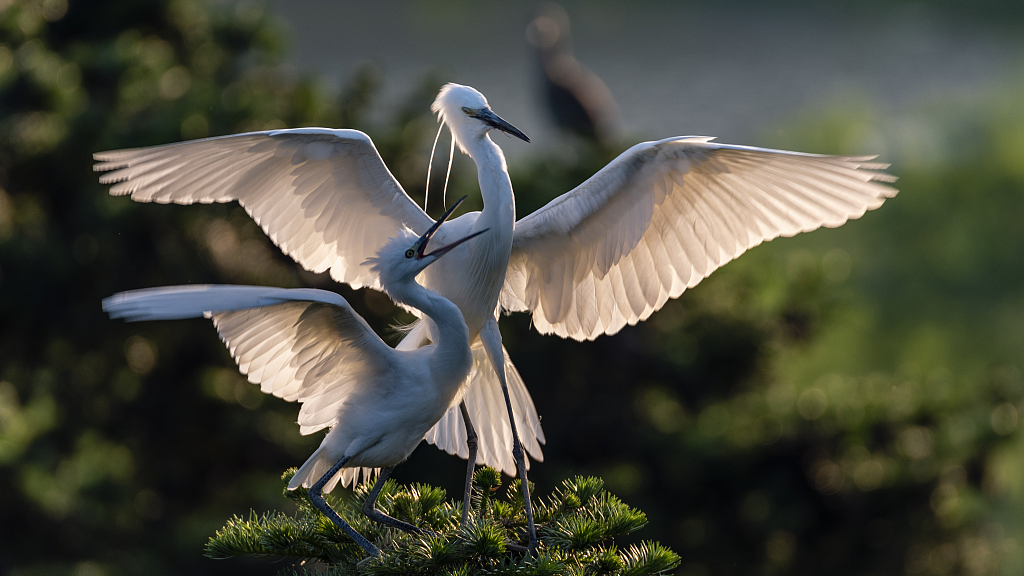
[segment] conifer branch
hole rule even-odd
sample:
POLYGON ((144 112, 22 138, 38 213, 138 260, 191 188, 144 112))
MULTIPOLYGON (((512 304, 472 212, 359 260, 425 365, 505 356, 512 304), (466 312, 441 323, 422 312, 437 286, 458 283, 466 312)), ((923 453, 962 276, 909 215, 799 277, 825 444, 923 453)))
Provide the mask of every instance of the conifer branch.
MULTIPOLYGON (((663 574, 679 565, 679 556, 659 543, 645 541, 620 551, 613 539, 636 531, 647 523, 647 516, 604 490, 602 479, 588 477, 569 478, 549 497, 536 499, 535 514, 541 546, 537 558, 524 553, 526 541, 525 518, 518 479, 511 482, 502 498, 496 497, 502 480, 495 470, 484 467, 474 475, 470 522, 460 527, 461 502, 447 500, 443 489, 423 484, 401 486, 390 480, 384 484, 377 506, 397 518, 434 532, 437 536, 412 535, 371 521, 359 511, 373 483, 357 485, 350 498, 329 497, 330 504, 349 524, 381 548, 382 556, 374 560, 309 503, 305 489, 284 492, 299 505, 295 516, 280 513, 250 514, 249 518, 233 517, 209 540, 205 552, 210 558, 261 557, 319 561, 328 565, 326 576, 351 576, 411 574, 464 576, 489 575, 579 575, 639 576, 663 574)), ((296 576, 321 575, 299 564, 289 572, 296 576)), ((294 473, 292 468, 282 477, 286 485, 294 473)))

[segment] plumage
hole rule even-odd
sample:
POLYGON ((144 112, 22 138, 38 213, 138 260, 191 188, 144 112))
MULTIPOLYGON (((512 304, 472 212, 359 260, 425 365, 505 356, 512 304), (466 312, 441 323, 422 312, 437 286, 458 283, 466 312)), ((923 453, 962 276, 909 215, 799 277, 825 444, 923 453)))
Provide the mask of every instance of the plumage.
MULTIPOLYGON (((309 487, 312 501, 374 556, 380 552, 333 513, 318 494, 332 489, 339 481, 347 485, 372 469, 382 469, 378 485, 390 474, 391 467, 405 460, 463 392, 473 363, 468 330, 456 305, 414 282, 417 275, 451 248, 481 233, 477 232, 425 254, 426 245, 437 226, 418 238, 411 231, 403 230, 367 262, 380 277, 381 285, 395 300, 424 312, 434 327, 434 342, 412 350, 395 350, 385 344, 339 294, 314 289, 287 289, 247 286, 181 286, 124 292, 103 300, 103 308, 113 317, 130 321, 209 317, 244 373, 265 392, 302 403, 298 421, 304 435, 330 426, 322 444, 293 476, 288 488, 309 487)), ((400 528, 419 530, 372 510, 366 514, 400 528)))
POLYGON ((359 287, 381 288, 379 280, 365 263, 403 225, 421 235, 434 222, 410 200, 384 164, 368 136, 359 131, 312 128, 245 133, 154 147, 95 153, 95 170, 108 172, 100 178, 101 183, 113 184, 112 195, 129 195, 136 201, 185 204, 238 201, 279 247, 306 268, 316 272, 331 271, 332 278, 359 287))
POLYGON ((537 330, 579 340, 590 340, 646 318, 670 298, 674 298, 725 263, 761 242, 822 227, 836 227, 878 206, 897 191, 886 184, 894 179, 866 158, 822 156, 751 147, 716 144, 703 137, 683 137, 639 144, 628 150, 580 186, 517 222, 501 305, 507 311, 531 311, 537 330), (593 300, 591 283, 610 286, 614 297, 593 300))

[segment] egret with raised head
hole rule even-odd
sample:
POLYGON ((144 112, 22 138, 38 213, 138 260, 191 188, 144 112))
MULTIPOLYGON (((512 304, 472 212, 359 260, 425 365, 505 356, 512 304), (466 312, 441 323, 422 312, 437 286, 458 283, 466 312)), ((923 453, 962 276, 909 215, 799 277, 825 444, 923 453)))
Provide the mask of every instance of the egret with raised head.
POLYGON ((479 230, 428 252, 427 245, 451 210, 420 237, 404 228, 367 261, 383 288, 395 301, 420 311, 432 321, 434 343, 412 350, 397 351, 385 344, 339 294, 322 290, 222 285, 180 286, 122 292, 103 300, 103 308, 113 317, 130 321, 210 317, 242 372, 263 391, 302 404, 298 421, 304 434, 330 427, 320 446, 293 476, 287 488, 309 487, 310 501, 371 555, 379 556, 379 549, 347 524, 322 497, 338 483, 353 485, 362 468, 380 468, 379 475, 362 508, 371 519, 417 534, 423 530, 376 510, 375 502, 394 466, 408 458, 427 432, 457 400, 467 382, 472 362, 468 330, 457 305, 414 282, 417 275, 443 255, 486 230, 479 230))

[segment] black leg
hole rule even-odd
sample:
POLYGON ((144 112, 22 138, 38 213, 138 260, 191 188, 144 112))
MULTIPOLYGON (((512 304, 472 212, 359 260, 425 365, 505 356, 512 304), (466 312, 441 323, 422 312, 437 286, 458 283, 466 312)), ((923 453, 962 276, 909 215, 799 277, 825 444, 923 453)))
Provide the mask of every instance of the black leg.
POLYGON ((528 542, 528 549, 532 555, 535 555, 538 544, 533 516, 529 485, 525 463, 525 456, 516 429, 513 416, 509 394, 503 377, 502 386, 510 419, 513 436, 513 456, 515 460, 521 481, 521 489, 524 501, 524 510, 527 522, 528 542))
POLYGON ((381 469, 378 479, 363 504, 362 510, 365 515, 372 520, 408 532, 416 534, 423 534, 434 535, 430 532, 394 518, 376 509, 375 505, 384 484, 391 474, 393 467, 390 467, 381 469))
POLYGON ((368 540, 356 531, 347 523, 327 504, 322 495, 323 488, 344 465, 351 458, 346 456, 341 459, 309 489, 309 496, 313 505, 337 525, 369 554, 374 557, 380 557, 380 550, 368 540))
POLYGON ((468 459, 461 522, 463 526, 467 524, 469 513, 471 506, 471 493, 473 474, 475 469, 475 465, 478 446, 477 445, 477 435, 471 422, 465 402, 460 402, 460 409, 465 426, 467 435, 468 459))
POLYGON ((513 441, 512 452, 521 481, 521 488, 524 501, 524 511, 527 523, 528 541, 528 548, 532 555, 536 553, 538 543, 534 521, 525 461, 525 457, 516 426, 504 369, 504 354, 496 319, 491 318, 481 331, 481 340, 490 361, 499 379, 503 393, 509 418, 513 441))

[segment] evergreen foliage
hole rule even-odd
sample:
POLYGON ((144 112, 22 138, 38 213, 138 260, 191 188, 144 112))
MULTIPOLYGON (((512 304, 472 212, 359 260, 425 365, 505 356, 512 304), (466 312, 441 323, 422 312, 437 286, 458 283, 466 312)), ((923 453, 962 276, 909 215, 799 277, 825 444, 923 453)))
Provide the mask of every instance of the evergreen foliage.
MULTIPOLYGON (((471 521, 460 527, 462 501, 446 501, 444 490, 423 484, 400 486, 389 478, 381 491, 377 506, 396 518, 431 532, 427 535, 413 535, 369 520, 360 510, 373 485, 371 481, 359 485, 350 496, 326 495, 329 503, 345 521, 383 550, 379 560, 370 557, 309 502, 307 489, 285 490, 285 495, 299 506, 296 514, 270 513, 233 518, 207 543, 206 552, 210 558, 257 557, 288 558, 317 561, 328 565, 327 576, 444 574, 473 575, 579 575, 638 576, 662 574, 678 566, 680 557, 659 543, 643 541, 620 551, 613 539, 632 533, 647 524, 646 516, 605 491, 602 479, 578 477, 567 480, 547 498, 537 498, 535 509, 540 547, 535 558, 526 552, 525 514, 517 480, 510 483, 503 500, 494 497, 500 487, 500 474, 485 466, 474 474, 471 521)), ((289 469, 282 478, 286 486, 296 469, 289 469)), ((294 574, 311 574, 304 567, 294 574)))

